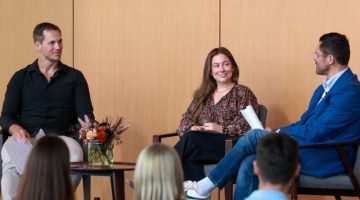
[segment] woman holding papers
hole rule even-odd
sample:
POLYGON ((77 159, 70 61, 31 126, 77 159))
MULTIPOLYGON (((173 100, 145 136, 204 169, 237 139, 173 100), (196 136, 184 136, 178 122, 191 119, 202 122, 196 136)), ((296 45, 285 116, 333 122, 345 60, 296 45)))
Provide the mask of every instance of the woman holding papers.
POLYGON ((239 73, 239 69, 230 51, 223 47, 212 49, 206 58, 203 72, 203 76, 201 85, 194 93, 192 102, 184 114, 179 126, 177 132, 182 139, 174 146, 180 156, 184 170, 184 176, 185 180, 199 180, 205 177, 203 166, 206 164, 217 163, 224 155, 224 142, 226 138, 233 136, 241 136, 251 128, 242 115, 240 111, 247 106, 252 106, 256 113, 258 112, 258 105, 256 97, 248 87, 238 84, 239 73))

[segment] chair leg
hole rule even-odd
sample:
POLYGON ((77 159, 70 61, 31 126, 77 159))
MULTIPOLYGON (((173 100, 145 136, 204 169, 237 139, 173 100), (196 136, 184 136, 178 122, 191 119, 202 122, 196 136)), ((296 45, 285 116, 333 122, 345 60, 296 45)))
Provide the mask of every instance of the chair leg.
POLYGON ((291 196, 291 200, 297 200, 297 198, 298 190, 297 192, 298 186, 298 178, 295 178, 291 180, 291 184, 290 191, 291 195, 289 196, 291 196))
POLYGON ((337 195, 335 195, 335 199, 337 200, 341 200, 341 196, 337 195))
POLYGON ((220 200, 221 196, 220 198, 221 194, 221 190, 219 189, 218 189, 218 200, 220 200))
POLYGON ((228 183, 227 183, 224 189, 225 189, 225 200, 233 200, 233 182, 231 181, 228 183))
POLYGON ((292 192, 291 190, 291 200, 297 200, 298 199, 297 196, 297 188, 293 188, 295 187, 291 188, 292 192))

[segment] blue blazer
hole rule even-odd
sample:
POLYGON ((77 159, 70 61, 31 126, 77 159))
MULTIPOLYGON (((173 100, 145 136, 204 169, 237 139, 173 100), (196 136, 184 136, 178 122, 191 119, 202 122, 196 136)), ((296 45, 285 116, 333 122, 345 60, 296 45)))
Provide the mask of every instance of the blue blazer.
MULTIPOLYGON (((318 103, 324 91, 322 84, 316 89, 312 97, 308 108, 299 121, 286 127, 280 129, 280 133, 287 133, 293 136, 297 141, 299 145, 303 145, 327 143, 347 142, 360 140, 360 84, 356 75, 349 69, 342 74, 324 98, 318 103)), ((300 150, 300 161, 302 168, 301 174, 304 174, 319 177, 325 177, 346 172, 334 148, 321 150, 316 149, 300 150)), ((348 146, 345 150, 351 163, 354 164, 356 153, 356 148, 348 146)))

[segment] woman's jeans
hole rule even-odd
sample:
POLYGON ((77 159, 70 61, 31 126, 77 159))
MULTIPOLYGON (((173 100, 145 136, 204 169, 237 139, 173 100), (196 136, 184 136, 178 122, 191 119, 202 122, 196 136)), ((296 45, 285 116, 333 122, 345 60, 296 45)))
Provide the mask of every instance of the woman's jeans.
POLYGON ((235 188, 234 199, 239 200, 245 199, 246 197, 250 195, 252 191, 256 189, 258 185, 258 180, 253 171, 253 161, 255 160, 256 150, 256 145, 259 140, 263 136, 269 133, 263 130, 257 129, 251 130, 239 139, 236 144, 231 150, 217 165, 208 175, 209 179, 219 188, 222 188, 237 175, 236 187, 235 188))

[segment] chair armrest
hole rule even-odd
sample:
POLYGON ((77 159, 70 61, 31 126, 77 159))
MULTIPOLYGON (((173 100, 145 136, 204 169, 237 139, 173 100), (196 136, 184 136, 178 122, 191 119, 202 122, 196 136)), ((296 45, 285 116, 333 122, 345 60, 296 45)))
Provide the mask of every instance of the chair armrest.
POLYGON ((172 137, 177 136, 179 136, 176 132, 174 133, 169 133, 163 134, 153 135, 153 143, 161 143, 161 140, 164 138, 172 137))
POLYGON ((353 141, 351 142, 342 142, 338 143, 322 144, 306 145, 301 146, 298 148, 303 149, 309 149, 314 148, 318 149, 325 148, 333 148, 347 146, 356 146, 360 145, 360 141, 353 141))

